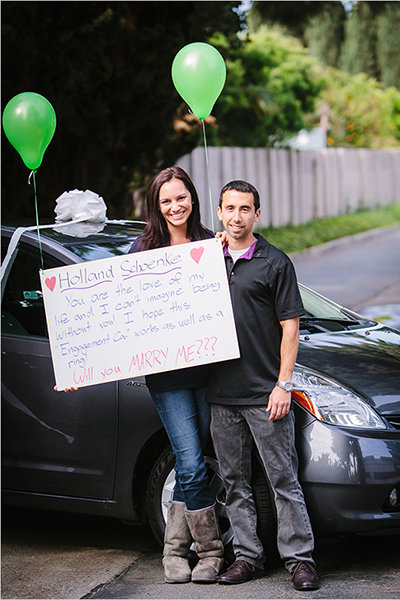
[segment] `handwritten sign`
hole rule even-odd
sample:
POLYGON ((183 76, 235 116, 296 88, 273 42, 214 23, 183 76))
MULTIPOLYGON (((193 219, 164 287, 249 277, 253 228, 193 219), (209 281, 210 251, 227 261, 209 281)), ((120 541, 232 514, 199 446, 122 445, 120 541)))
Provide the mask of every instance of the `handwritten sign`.
POLYGON ((84 386, 237 358, 239 351, 221 243, 215 239, 207 240, 50 269, 40 273, 55 376, 58 389, 73 386, 84 386))

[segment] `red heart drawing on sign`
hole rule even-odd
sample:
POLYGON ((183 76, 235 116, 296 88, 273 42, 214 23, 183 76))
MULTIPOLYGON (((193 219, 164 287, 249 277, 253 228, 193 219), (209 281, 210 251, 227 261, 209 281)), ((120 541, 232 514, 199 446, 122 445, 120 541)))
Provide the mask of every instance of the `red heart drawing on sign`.
POLYGON ((54 276, 50 278, 46 278, 45 282, 46 286, 50 289, 51 293, 54 289, 56 284, 56 277, 54 276))
POLYGON ((193 259, 198 264, 204 252, 204 247, 200 247, 198 248, 193 248, 190 252, 190 254, 193 259))

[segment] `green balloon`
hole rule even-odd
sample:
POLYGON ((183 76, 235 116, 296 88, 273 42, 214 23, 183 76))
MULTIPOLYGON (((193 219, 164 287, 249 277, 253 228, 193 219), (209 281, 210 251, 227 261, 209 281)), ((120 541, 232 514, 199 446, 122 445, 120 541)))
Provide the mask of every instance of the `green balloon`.
POLYGON ((220 53, 211 45, 199 41, 185 46, 175 56, 172 66, 172 80, 177 91, 190 107, 192 112, 201 120, 209 116, 224 86, 226 78, 226 69, 224 60, 220 53))
POLYGON ((31 170, 35 170, 41 165, 44 153, 48 146, 54 134, 56 126, 56 117, 54 109, 48 100, 39 94, 32 92, 24 92, 13 97, 6 106, 3 112, 3 128, 6 136, 10 142, 19 153, 25 165, 31 170))

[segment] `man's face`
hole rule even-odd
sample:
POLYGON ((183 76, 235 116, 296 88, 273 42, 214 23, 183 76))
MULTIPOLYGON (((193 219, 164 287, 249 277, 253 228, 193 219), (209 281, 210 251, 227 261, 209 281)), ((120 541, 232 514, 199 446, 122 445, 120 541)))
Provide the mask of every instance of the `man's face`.
POLYGON ((228 190, 223 194, 221 207, 218 207, 217 211, 219 220, 222 222, 230 238, 239 242, 242 246, 242 242, 253 241, 253 229, 254 225, 258 220, 260 213, 260 209, 255 210, 253 193, 240 192, 235 190, 228 190))

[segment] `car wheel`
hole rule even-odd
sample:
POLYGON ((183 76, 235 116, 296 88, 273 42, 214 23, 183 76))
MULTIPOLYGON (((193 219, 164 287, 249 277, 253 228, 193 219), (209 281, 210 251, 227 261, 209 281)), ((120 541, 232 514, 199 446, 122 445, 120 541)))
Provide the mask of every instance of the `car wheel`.
MULTIPOLYGON (((146 512, 149 525, 154 536, 159 545, 163 546, 165 527, 169 502, 172 498, 175 481, 174 465, 176 461, 169 445, 157 459, 150 473, 146 490, 146 512)), ((268 551, 268 556, 271 557, 271 547, 275 547, 276 533, 276 520, 274 506, 269 486, 259 463, 255 460, 253 471, 253 490, 258 516, 258 534, 264 546, 268 551)), ((222 540, 226 549, 227 558, 229 562, 229 555, 233 559, 232 548, 233 532, 226 514, 225 499, 225 491, 217 460, 213 457, 207 455, 205 459, 209 474, 210 487, 215 499, 221 532, 222 540)))

